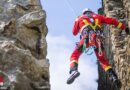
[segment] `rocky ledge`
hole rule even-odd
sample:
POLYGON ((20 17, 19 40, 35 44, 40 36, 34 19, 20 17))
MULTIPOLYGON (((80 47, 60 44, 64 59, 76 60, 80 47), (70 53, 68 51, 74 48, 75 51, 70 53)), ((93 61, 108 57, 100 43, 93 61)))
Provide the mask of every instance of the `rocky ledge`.
POLYGON ((46 14, 44 10, 43 11, 40 2, 40 0, 0 0, 0 76, 2 77, 4 85, 3 87, 0 87, 0 89, 5 88, 8 90, 50 90, 49 79, 49 63, 48 59, 46 59, 47 52, 47 48, 46 37, 48 30, 47 31, 46 20, 46 14))

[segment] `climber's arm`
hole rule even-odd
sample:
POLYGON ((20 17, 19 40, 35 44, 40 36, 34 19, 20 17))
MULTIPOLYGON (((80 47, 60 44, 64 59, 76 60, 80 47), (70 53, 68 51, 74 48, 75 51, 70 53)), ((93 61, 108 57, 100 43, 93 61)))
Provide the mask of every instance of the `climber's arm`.
POLYGON ((79 30, 79 22, 78 17, 77 17, 72 31, 73 35, 76 36, 78 34, 79 30))
POLYGON ((105 23, 111 25, 115 25, 117 27, 123 29, 121 30, 125 30, 127 27, 123 24, 115 19, 106 17, 104 16, 99 15, 101 18, 101 23, 105 23))

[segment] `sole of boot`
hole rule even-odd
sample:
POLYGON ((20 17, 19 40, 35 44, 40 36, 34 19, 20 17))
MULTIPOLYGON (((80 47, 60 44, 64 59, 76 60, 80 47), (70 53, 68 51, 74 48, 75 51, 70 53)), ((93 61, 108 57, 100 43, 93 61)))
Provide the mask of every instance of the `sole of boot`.
POLYGON ((80 74, 81 73, 77 72, 75 73, 71 76, 70 77, 67 81, 67 84, 72 84, 74 81, 80 74))

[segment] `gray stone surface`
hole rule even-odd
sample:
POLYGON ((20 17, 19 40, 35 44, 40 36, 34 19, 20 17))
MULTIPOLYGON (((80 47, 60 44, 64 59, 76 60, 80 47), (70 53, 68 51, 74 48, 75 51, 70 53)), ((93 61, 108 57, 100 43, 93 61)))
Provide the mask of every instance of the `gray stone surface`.
POLYGON ((9 90, 50 90, 49 79, 49 61, 46 57, 47 53, 47 46, 46 37, 48 30, 46 24, 46 15, 45 11, 41 8, 40 0, 0 0, 0 75, 3 79, 5 88, 9 90))
MULTIPOLYGON (((105 40, 105 52, 107 60, 109 60, 109 62, 112 66, 117 75, 120 80, 122 84, 121 88, 118 88, 116 87, 111 83, 107 77, 106 73, 103 70, 99 64, 99 77, 98 90, 130 90, 130 77, 129 79, 130 73, 130 66, 129 68, 130 62, 129 63, 130 57, 130 35, 125 35, 127 34, 123 31, 121 34, 121 30, 116 27, 112 26, 103 26, 104 32, 106 36, 110 36, 110 38, 106 39, 105 40)), ((114 18, 120 21, 126 25, 130 28, 130 9, 130 0, 102 0, 103 4, 103 9, 101 14, 103 14, 107 16, 108 17, 114 18)))

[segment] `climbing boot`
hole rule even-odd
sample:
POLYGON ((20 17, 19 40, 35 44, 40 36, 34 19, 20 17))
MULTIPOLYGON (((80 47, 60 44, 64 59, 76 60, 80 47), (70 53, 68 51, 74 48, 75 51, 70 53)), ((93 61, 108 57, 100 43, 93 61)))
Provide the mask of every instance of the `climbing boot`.
POLYGON ((121 83, 114 71, 111 69, 110 68, 107 72, 107 74, 110 80, 113 84, 114 85, 118 86, 116 87, 121 87, 121 83))
POLYGON ((70 76, 67 81, 67 84, 72 84, 74 81, 80 74, 77 70, 73 71, 72 71, 70 76))

